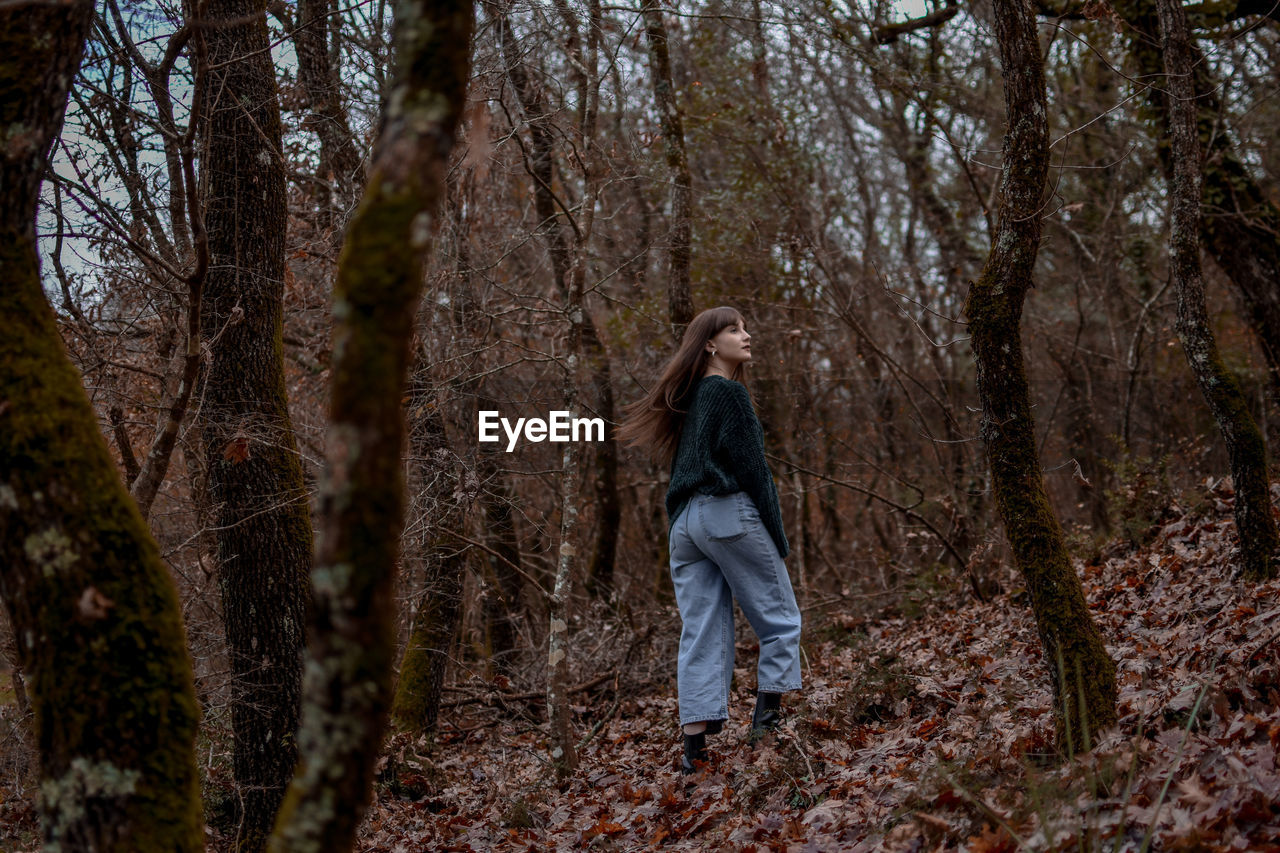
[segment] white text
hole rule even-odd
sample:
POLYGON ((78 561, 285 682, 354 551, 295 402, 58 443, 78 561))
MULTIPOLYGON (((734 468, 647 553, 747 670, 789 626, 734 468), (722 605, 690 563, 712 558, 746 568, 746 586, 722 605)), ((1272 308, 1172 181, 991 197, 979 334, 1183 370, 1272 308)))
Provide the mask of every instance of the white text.
POLYGON ((512 452, 522 433, 525 439, 532 442, 605 441, 605 424, 603 418, 574 418, 569 411, 550 411, 547 419, 537 418, 519 418, 513 423, 495 410, 483 410, 478 412, 478 441, 483 442, 500 442, 499 426, 507 439, 506 452, 512 452))

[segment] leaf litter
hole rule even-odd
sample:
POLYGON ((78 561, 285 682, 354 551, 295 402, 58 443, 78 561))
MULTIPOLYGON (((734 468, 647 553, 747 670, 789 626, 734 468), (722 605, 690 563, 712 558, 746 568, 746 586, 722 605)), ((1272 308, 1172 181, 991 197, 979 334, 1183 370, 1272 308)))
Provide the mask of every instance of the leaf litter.
MULTIPOLYGON (((512 717, 473 727, 457 719, 440 733, 417 787, 381 785, 359 843, 364 851, 730 850, 741 851, 970 851, 1000 853, 1019 850, 1158 851, 1280 851, 1280 639, 1280 580, 1251 586, 1233 578, 1229 489, 1218 485, 1210 519, 1184 515, 1167 524, 1150 546, 1077 565, 1091 609, 1118 668, 1120 723, 1087 754, 1065 756, 1054 748, 1050 690, 1031 612, 1016 589, 987 603, 936 596, 917 613, 829 613, 822 626, 807 626, 805 690, 787 697, 784 729, 753 748, 746 741, 752 673, 739 668, 730 722, 710 742, 712 764, 693 777, 680 777, 674 681, 629 690, 622 681, 610 712, 581 751, 578 773, 564 788, 556 787, 542 728, 512 717)), ((389 742, 393 754, 423 750, 400 735, 389 742)), ((589 704, 578 707, 585 719, 600 710, 589 704)))

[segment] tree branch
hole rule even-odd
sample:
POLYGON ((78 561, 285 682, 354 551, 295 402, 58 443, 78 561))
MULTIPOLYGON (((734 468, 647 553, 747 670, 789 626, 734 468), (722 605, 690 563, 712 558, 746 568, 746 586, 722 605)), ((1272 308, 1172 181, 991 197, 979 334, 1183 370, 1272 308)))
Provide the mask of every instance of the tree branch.
POLYGON ((905 21, 878 26, 873 31, 872 36, 875 43, 879 45, 887 45, 895 42, 902 36, 916 31, 940 26, 951 20, 959 11, 959 5, 953 0, 944 7, 927 15, 905 21))

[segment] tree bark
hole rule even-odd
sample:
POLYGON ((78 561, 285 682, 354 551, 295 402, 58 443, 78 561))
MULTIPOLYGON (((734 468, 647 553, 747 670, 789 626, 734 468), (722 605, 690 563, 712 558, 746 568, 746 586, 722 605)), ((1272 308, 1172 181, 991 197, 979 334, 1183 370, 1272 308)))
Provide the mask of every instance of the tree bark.
MULTIPOLYGON (((552 748, 550 754, 559 782, 565 783, 577 768, 578 758, 572 730, 572 713, 569 703, 568 621, 572 582, 583 538, 578 517, 582 448, 579 442, 567 442, 563 452, 560 491, 561 527, 553 589, 549 599, 547 709, 552 748)), ((598 48, 600 32, 600 0, 590 0, 587 57, 578 57, 586 75, 579 128, 583 186, 581 213, 562 290, 569 330, 564 368, 564 409, 573 417, 579 416, 580 376, 590 320, 585 310, 586 248, 591 236, 600 183, 596 168, 595 131, 598 108, 598 48)))
POLYGON ((465 528, 467 515, 476 495, 474 476, 453 451, 448 439, 440 399, 429 393, 422 382, 414 382, 409 404, 410 488, 422 498, 417 537, 406 537, 406 557, 422 561, 425 576, 399 672, 392 708, 392 718, 401 729, 425 735, 435 731, 444 682, 463 607, 463 581, 467 568, 466 545, 453 534, 465 528))
POLYGON ((31 681, 36 733, 40 747, 42 832, 45 848, 70 851, 201 850, 203 836, 194 748, 198 709, 176 592, 156 546, 117 472, 78 374, 67 357, 40 279, 34 228, 37 200, 50 146, 61 125, 70 84, 82 57, 93 8, 83 2, 19 2, 0 8, 0 149, 0 448, 0 590, 18 639, 21 666, 31 681))
MULTIPOLYGON (((1188 38, 1198 138, 1203 148, 1201 159, 1201 232, 1203 246, 1232 283, 1238 303, 1261 348, 1268 370, 1268 394, 1273 411, 1280 403, 1280 286, 1280 207, 1270 200, 1235 150, 1231 136, 1222 126, 1223 110, 1218 86, 1203 52, 1188 38)), ((1163 79, 1164 67, 1155 0, 1119 0, 1114 8, 1125 21, 1129 53, 1139 80, 1163 79)), ((1143 93, 1143 102, 1166 173, 1173 169, 1170 102, 1160 86, 1152 86, 1143 93)), ((1267 420, 1280 426, 1280 418, 1272 417, 1267 420)))
MULTIPOLYGON (((578 442, 566 442, 562 456, 560 545, 558 549, 553 589, 549 598, 548 666, 546 699, 551 738, 550 756, 558 779, 563 782, 572 776, 579 763, 572 730, 572 713, 569 704, 568 624, 572 579, 581 543, 578 491, 582 450, 578 442)), ((572 418, 578 416, 577 372, 581 356, 581 307, 577 309, 578 318, 573 318, 572 302, 569 310, 571 317, 570 345, 566 360, 564 387, 564 406, 572 418)))
POLYGON ((682 121, 676 101, 671 69, 667 34, 660 4, 655 0, 643 0, 642 9, 649 49, 650 71, 663 139, 665 157, 671 179, 669 233, 669 275, 668 284, 669 318, 672 335, 678 345, 688 324, 693 318, 690 271, 692 247, 692 181, 686 151, 682 121))
MULTIPOLYGON (((489 567, 488 575, 493 587, 485 602, 485 618, 489 636, 490 654, 498 674, 509 675, 514 672, 518 635, 515 615, 523 609, 523 567, 513 508, 515 496, 497 457, 501 449, 484 446, 479 450, 478 473, 480 481, 479 503, 489 547, 486 557, 489 567)), ((486 397, 479 395, 477 409, 496 410, 498 405, 486 397)))
POLYGON ((421 266, 431 238, 469 77, 474 5, 467 1, 398 0, 394 19, 395 72, 364 196, 348 228, 334 295, 335 330, 327 477, 323 489, 303 718, 298 737, 300 762, 271 843, 273 851, 348 851, 370 798, 373 774, 389 709, 394 649, 393 588, 404 510, 403 466, 404 418, 401 406, 414 316, 422 285, 421 266))
POLYGON ((1056 728, 1060 744, 1068 751, 1092 748, 1096 732, 1117 722, 1116 669, 1093 622, 1064 543, 1061 526, 1049 502, 1039 464, 1020 335, 1020 322, 1025 296, 1031 283, 1041 232, 1041 217, 1048 167, 1048 142, 1045 81, 1033 16, 1028 0, 995 0, 995 26, 1003 73, 1008 127, 1003 143, 1002 196, 994 242, 979 279, 972 286, 965 305, 977 367, 977 384, 982 407, 982 429, 997 505, 1017 564, 1026 581, 1053 689, 1056 728))
POLYGON ((1171 211, 1170 248, 1171 274, 1177 293, 1177 331, 1189 364, 1227 445, 1236 493, 1235 514, 1244 577, 1262 581, 1276 576, 1275 551, 1280 541, 1271 511, 1265 444, 1238 382, 1221 358, 1206 310, 1200 256, 1201 190, 1201 149, 1197 126, 1194 58, 1185 15, 1179 0, 1156 0, 1166 78, 1168 120, 1172 138, 1170 146, 1171 175, 1169 184, 1171 211))
POLYGON ((287 403, 282 352, 282 316, 287 214, 280 117, 263 0, 209 0, 205 30, 210 64, 203 164, 207 177, 206 223, 211 261, 205 288, 203 334, 211 359, 205 378, 202 430, 207 455, 209 500, 215 520, 222 609, 235 692, 232 707, 234 777, 241 788, 242 810, 236 848, 245 851, 262 850, 295 764, 308 574, 313 538, 303 474, 287 403))
POLYGON ((342 227, 356 201, 364 179, 362 162, 340 95, 339 76, 330 59, 330 43, 337 26, 330 0, 298 0, 296 24, 291 33, 298 61, 299 79, 306 91, 309 113, 306 126, 315 133, 320 143, 319 176, 327 188, 321 210, 320 227, 335 230, 335 244, 340 243, 342 227))

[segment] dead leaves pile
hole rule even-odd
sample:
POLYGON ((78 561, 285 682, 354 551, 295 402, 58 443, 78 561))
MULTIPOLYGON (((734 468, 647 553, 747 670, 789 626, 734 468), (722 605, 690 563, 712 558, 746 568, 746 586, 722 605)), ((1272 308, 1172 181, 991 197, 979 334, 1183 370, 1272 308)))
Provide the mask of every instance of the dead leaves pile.
POLYGON ((1029 609, 1015 590, 987 604, 932 605, 915 617, 839 617, 809 633, 805 692, 788 697, 789 720, 781 733, 752 750, 745 740, 753 673, 740 668, 730 724, 710 741, 716 757, 692 782, 679 777, 674 684, 664 694, 626 700, 582 751, 580 770, 562 791, 545 761, 545 735, 535 727, 492 726, 441 739, 412 797, 382 786, 361 840, 364 851, 469 850, 740 850, 745 851, 1106 850, 1280 851, 1280 638, 1280 582, 1249 586, 1231 578, 1231 493, 1219 489, 1210 519, 1183 516, 1166 526, 1151 546, 1080 568, 1089 604, 1119 668, 1121 723, 1090 752, 1065 760, 1053 750, 1049 687, 1029 609))

